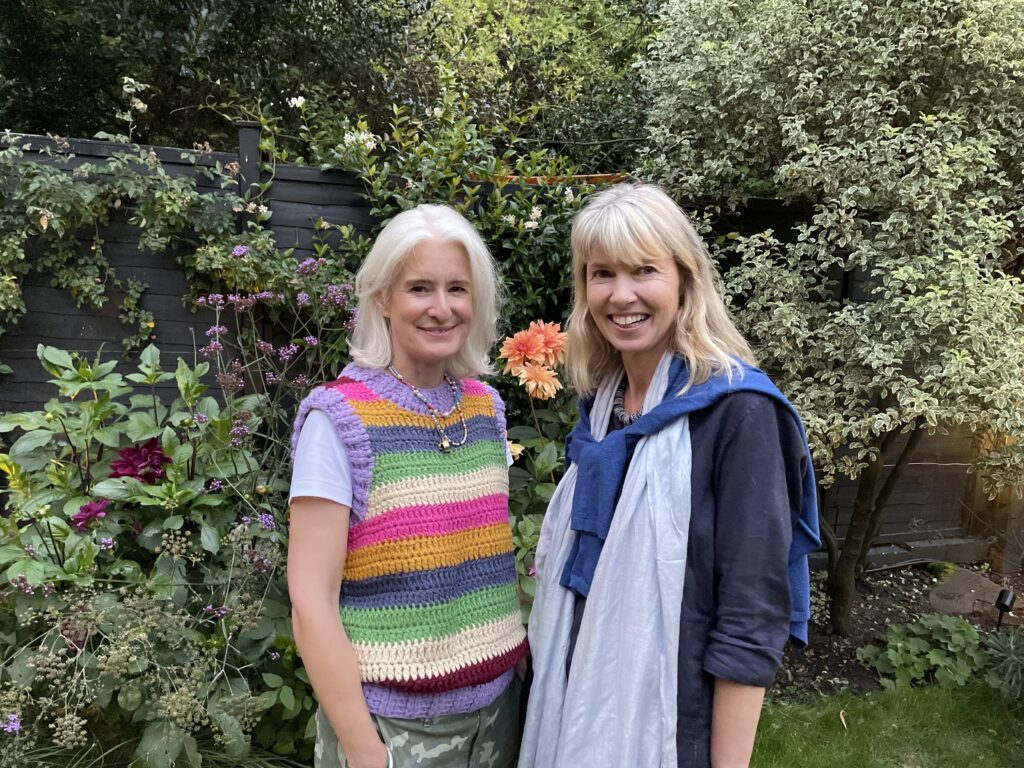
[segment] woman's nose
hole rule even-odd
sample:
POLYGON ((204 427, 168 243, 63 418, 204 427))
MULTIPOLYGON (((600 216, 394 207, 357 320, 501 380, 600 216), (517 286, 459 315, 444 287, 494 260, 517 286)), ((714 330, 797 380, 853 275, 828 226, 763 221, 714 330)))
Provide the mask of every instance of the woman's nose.
POLYGON ((635 299, 635 291, 632 279, 628 276, 617 276, 613 283, 610 299, 613 303, 620 304, 627 304, 631 302, 635 299))
POLYGON ((444 291, 440 291, 436 293, 428 311, 431 317, 441 320, 447 320, 451 315, 451 308, 448 299, 448 297, 444 291))

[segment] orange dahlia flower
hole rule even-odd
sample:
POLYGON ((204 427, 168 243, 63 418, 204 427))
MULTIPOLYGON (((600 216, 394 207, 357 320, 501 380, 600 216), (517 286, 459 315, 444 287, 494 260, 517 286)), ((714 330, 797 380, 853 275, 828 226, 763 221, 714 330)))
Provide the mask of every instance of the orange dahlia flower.
POLYGON ((567 334, 561 331, 560 323, 548 323, 544 321, 532 321, 529 327, 529 332, 540 338, 545 365, 555 367, 561 362, 565 349, 567 334))
POLYGON ((517 374, 520 382, 525 388, 529 396, 539 400, 550 400, 562 386, 555 372, 551 369, 543 365, 528 362, 523 365, 517 374))
POLYGON ((528 363, 541 363, 545 358, 543 338, 528 330, 523 330, 505 339, 499 353, 499 357, 507 361, 503 372, 507 373, 512 372, 516 375, 520 375, 517 369, 528 363))

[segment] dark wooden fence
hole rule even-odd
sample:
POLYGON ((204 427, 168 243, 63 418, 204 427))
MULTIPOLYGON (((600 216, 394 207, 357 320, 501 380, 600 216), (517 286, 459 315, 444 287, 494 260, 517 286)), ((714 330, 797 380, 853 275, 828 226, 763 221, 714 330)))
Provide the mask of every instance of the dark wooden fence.
MULTIPOLYGON (((986 522, 993 520, 992 507, 977 493, 966 472, 972 456, 969 435, 956 431, 948 436, 925 437, 891 498, 872 563, 882 566, 922 559, 974 561, 987 557, 990 539, 1002 533, 986 522)), ((38 408, 52 392, 36 359, 36 344, 43 343, 92 355, 104 343, 111 354, 119 350, 124 330, 118 320, 115 300, 98 311, 77 308, 65 291, 50 286, 47 276, 36 275, 26 281, 24 292, 29 314, 0 338, 0 359, 12 366, 15 373, 0 379, 0 412, 38 408)), ((239 162, 242 189, 257 179, 272 181, 264 200, 273 213, 269 225, 280 248, 294 248, 297 256, 312 254, 318 218, 333 224, 350 224, 367 234, 373 223, 358 180, 352 174, 278 164, 272 176, 259 175, 257 126, 243 123, 239 130, 239 152, 208 155, 200 162, 239 162)), ((195 348, 206 342, 202 334, 211 318, 194 315, 181 299, 188 289, 175 252, 153 254, 138 250, 138 231, 124 221, 112 224, 103 234, 109 261, 123 278, 133 277, 149 285, 141 304, 155 315, 158 346, 169 359, 180 354, 192 360, 195 348)), ((855 483, 843 480, 825 492, 823 514, 842 539, 848 525, 855 492, 855 483)), ((71 166, 109 156, 112 147, 100 142, 73 141, 68 151, 76 156, 71 166)), ((180 158, 183 150, 156 147, 157 154, 168 173, 195 173, 192 164, 180 158)), ((854 274, 845 289, 855 298, 864 279, 854 274)), ((1019 557, 999 560, 1006 569, 1020 569, 1019 557)), ((777 214, 767 207, 757 215, 764 220, 777 214)), ((33 146, 45 146, 47 138, 31 137, 33 146)), ((49 162, 41 153, 30 161, 49 162)))

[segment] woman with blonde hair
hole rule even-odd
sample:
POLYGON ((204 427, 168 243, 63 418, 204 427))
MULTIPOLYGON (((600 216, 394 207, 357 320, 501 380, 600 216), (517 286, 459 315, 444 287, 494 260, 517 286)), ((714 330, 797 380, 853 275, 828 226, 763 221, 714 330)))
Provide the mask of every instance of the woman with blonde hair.
POLYGON ((491 369, 487 358, 494 342, 499 298, 493 261, 474 227, 450 207, 423 205, 399 214, 384 227, 356 278, 358 314, 351 342, 352 361, 336 380, 315 388, 301 404, 295 424, 287 575, 295 640, 319 703, 315 768, 403 768, 428 764, 437 768, 512 767, 518 744, 518 685, 514 670, 527 651, 517 599, 513 548, 508 519, 508 463, 503 404, 495 391, 475 378, 491 369))
POLYGON ((529 627, 534 675, 520 760, 520 768, 551 768, 566 765, 606 768, 729 768, 748 764, 765 689, 773 681, 788 637, 806 644, 809 603, 807 555, 819 547, 814 478, 801 421, 781 393, 753 363, 752 351, 735 327, 717 290, 714 268, 702 242, 682 210, 659 188, 649 185, 621 185, 594 195, 577 215, 572 226, 573 307, 569 323, 567 357, 568 376, 580 394, 580 421, 567 440, 569 467, 548 507, 537 552, 537 592, 529 627))

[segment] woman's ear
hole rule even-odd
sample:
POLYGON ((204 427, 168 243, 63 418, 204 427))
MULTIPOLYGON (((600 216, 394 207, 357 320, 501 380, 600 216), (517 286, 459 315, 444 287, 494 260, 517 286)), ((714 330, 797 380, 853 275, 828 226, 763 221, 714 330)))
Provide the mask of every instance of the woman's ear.
POLYGON ((389 302, 387 297, 383 293, 374 294, 374 301, 382 317, 389 320, 389 302))

